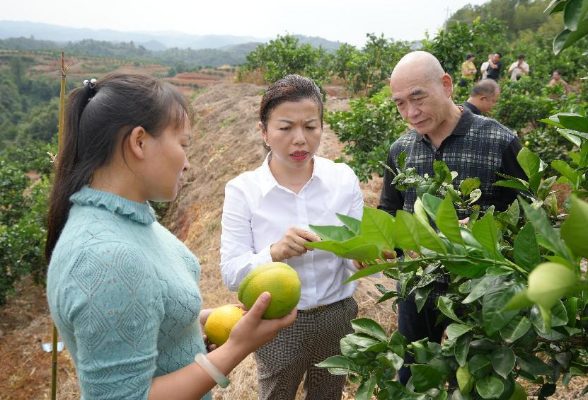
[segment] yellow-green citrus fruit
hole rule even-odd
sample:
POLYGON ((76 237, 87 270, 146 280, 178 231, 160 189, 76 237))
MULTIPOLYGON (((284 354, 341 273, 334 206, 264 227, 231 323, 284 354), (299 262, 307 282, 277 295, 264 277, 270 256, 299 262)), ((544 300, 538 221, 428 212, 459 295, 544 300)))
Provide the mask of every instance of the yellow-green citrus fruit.
POLYGON ((241 284, 238 291, 238 299, 249 309, 251 308, 259 296, 264 292, 269 292, 271 295, 271 301, 262 318, 269 319, 273 319, 282 317, 289 313, 299 303, 301 292, 301 283, 296 271, 287 264, 279 262, 273 262, 259 266, 251 271, 244 279, 241 284))
POLYGON ((525 141, 524 145, 527 146, 531 145, 530 144, 530 142, 529 141, 525 141))
POLYGON ((527 297, 532 301, 549 309, 551 309, 561 298, 566 296, 573 288, 577 280, 575 273, 570 269, 560 264, 550 262, 539 264, 529 275, 528 280, 528 286, 527 297))
POLYGON ((241 308, 231 305, 226 305, 214 309, 208 317, 204 327, 204 332, 210 342, 219 346, 225 343, 228 339, 232 329, 235 325, 243 316, 243 311, 241 308))
POLYGON ((459 389, 462 394, 467 394, 471 392, 474 387, 475 382, 475 378, 470 372, 467 363, 463 367, 459 367, 456 373, 456 377, 458 382, 459 389))
POLYGON ((521 384, 517 382, 515 385, 515 389, 509 400, 527 400, 527 394, 525 390, 521 384))

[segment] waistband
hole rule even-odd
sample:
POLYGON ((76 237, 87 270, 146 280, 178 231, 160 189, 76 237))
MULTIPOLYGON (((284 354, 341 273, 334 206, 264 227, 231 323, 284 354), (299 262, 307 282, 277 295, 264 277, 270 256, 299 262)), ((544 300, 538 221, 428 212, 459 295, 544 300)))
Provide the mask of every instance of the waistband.
POLYGON ((347 298, 343 299, 333 303, 325 305, 321 305, 316 307, 304 310, 298 310, 298 313, 306 314, 310 314, 320 312, 325 310, 331 307, 341 304, 346 301, 353 299, 350 297, 347 298))

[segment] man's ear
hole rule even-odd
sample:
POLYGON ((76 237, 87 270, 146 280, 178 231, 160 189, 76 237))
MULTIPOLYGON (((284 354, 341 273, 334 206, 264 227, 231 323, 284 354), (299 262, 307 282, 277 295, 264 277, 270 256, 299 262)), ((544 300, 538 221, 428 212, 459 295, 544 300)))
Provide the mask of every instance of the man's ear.
POLYGON ((448 97, 451 97, 453 92, 453 85, 451 76, 448 74, 444 74, 441 79, 442 81, 443 89, 445 93, 448 97))
POLYGON ((145 148, 146 142, 149 138, 148 134, 143 127, 139 126, 134 128, 128 138, 127 142, 127 146, 130 152, 138 159, 143 160, 145 157, 145 148))

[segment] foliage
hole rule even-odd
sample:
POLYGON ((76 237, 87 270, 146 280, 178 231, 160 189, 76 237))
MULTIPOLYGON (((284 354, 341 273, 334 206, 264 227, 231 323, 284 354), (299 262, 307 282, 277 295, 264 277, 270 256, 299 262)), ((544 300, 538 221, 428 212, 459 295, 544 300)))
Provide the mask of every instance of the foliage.
POLYGON ((395 105, 391 100, 389 87, 385 87, 370 99, 364 97, 350 101, 350 111, 326 112, 325 120, 343 144, 344 143, 343 153, 351 157, 347 163, 355 172, 361 181, 366 182, 376 173, 381 176, 383 175, 383 168, 379 161, 385 160, 391 145, 407 128, 406 124, 399 115, 395 105))
POLYGON ((553 45, 553 50, 556 55, 580 40, 585 38, 588 34, 588 19, 585 18, 588 12, 588 1, 582 0, 552 0, 549 6, 551 9, 550 14, 563 12, 564 29, 554 38, 553 45))
POLYGON ((319 365, 336 374, 349 374, 351 380, 359 384, 356 399, 369 399, 373 393, 379 399, 509 399, 515 389, 515 379, 524 379, 539 385, 536 395, 544 399, 555 392, 555 385, 561 378, 565 386, 575 376, 588 374, 588 360, 585 353, 587 326, 583 320, 588 304, 588 284, 580 265, 581 258, 588 256, 588 248, 584 239, 588 231, 588 204, 580 198, 588 198, 588 185, 585 174, 588 169, 588 117, 561 114, 550 118, 551 122, 579 146, 572 165, 556 160, 551 165, 572 188, 569 216, 562 225, 552 187, 557 178, 545 178, 545 164, 528 149, 522 149, 517 158, 530 180, 506 179, 495 184, 522 190, 524 196, 500 213, 492 208, 473 213, 465 227, 458 222, 456 207, 471 206, 478 196, 479 179, 468 179, 455 188, 450 183, 454 177, 442 162, 436 163, 435 176, 416 179, 414 173, 404 169, 402 158, 398 161, 401 171, 397 181, 398 187, 417 184, 420 190, 414 214, 398 211, 395 217, 380 210, 365 208, 362 221, 341 217, 344 227, 312 227, 324 240, 308 245, 365 262, 369 265, 351 277, 350 281, 381 271, 401 284, 401 293, 378 285, 383 300, 414 295, 419 309, 423 306, 437 278, 443 276, 450 277, 449 290, 435 303, 448 326, 443 344, 432 343, 425 339, 410 344, 396 331, 390 337, 374 320, 362 319, 353 321, 354 332, 341 341, 341 355, 329 358, 319 365), (412 377, 406 388, 393 380, 395 373, 403 364, 407 352, 416 358, 410 366, 412 377), (383 251, 396 248, 416 253, 415 258, 381 262, 383 251), (445 195, 443 200, 434 195, 445 195))
POLYGON ((274 82, 289 74, 298 74, 306 76, 312 79, 320 86, 329 81, 329 64, 331 56, 322 48, 314 48, 309 44, 300 44, 298 39, 290 35, 278 36, 276 40, 271 40, 269 44, 261 44, 253 51, 247 54, 245 63, 242 67, 242 71, 247 71, 262 70, 264 79, 268 82, 274 82))
POLYGON ((30 142, 26 149, 13 147, 5 150, 0 158, 0 223, 0 304, 4 303, 7 297, 13 290, 14 284, 22 277, 32 273, 36 282, 43 282, 45 274, 44 246, 45 248, 47 201, 50 189, 50 182, 47 174, 51 169, 51 159, 47 151, 56 149, 39 142, 30 142), (32 180, 25 174, 34 170, 40 174, 38 180, 32 180))

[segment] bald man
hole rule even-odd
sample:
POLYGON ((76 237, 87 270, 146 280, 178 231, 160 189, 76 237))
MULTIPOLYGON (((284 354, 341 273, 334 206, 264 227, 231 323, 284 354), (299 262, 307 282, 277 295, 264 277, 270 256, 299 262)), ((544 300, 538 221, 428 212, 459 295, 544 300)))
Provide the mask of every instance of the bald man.
MULTIPOLYGON (((453 184, 457 187, 468 177, 478 177, 481 181, 482 198, 476 202, 483 210, 494 204, 498 210, 505 210, 517 197, 513 190, 492 185, 499 179, 498 172, 525 179, 525 175, 515 158, 522 146, 517 138, 511 131, 494 120, 473 114, 469 109, 458 106, 452 102, 452 78, 445 73, 438 60, 430 53, 419 51, 407 54, 398 63, 392 73, 390 83, 393 98, 401 115, 413 128, 392 144, 387 161, 388 165, 398 173, 396 159, 405 150, 407 154, 406 168, 414 167, 421 176, 425 174, 434 175, 433 165, 436 160, 444 161, 451 171, 457 171, 459 175, 453 184)), ((424 307, 418 312, 413 294, 398 304, 398 330, 411 342, 428 337, 430 341, 440 343, 444 330, 450 321, 436 325, 437 318, 441 315, 436 308, 436 299, 447 291, 448 278, 432 282, 427 288, 432 288, 424 307)), ((379 208, 395 215, 398 209, 413 213, 417 195, 415 187, 402 192, 392 185, 393 174, 386 170, 379 208)), ((399 372, 399 381, 405 385, 410 377, 410 370, 404 366, 399 372)), ((469 216, 468 212, 458 211, 459 218, 464 219, 469 216)), ((409 354, 405 362, 413 362, 409 354)), ((446 276, 446 270, 436 270, 446 276)))
POLYGON ((489 112, 497 101, 500 95, 500 87, 498 83, 491 79, 483 79, 476 84, 471 90, 469 99, 463 103, 464 108, 468 108, 473 114, 480 115, 489 112))

